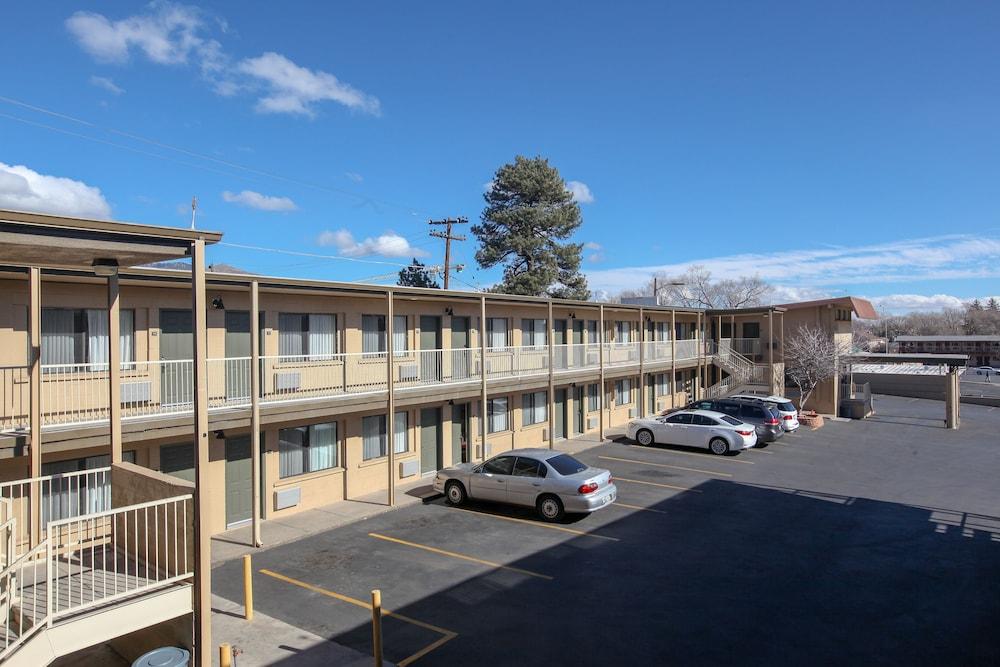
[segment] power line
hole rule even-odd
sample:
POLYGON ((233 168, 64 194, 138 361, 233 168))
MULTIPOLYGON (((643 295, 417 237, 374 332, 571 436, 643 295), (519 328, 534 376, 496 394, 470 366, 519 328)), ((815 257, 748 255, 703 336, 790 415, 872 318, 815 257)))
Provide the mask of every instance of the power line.
POLYGON ((272 253, 326 259, 347 261, 359 263, 404 267, 409 265, 399 263, 377 260, 370 260, 358 258, 307 252, 272 248, 227 242, 220 242, 215 245, 272 253))

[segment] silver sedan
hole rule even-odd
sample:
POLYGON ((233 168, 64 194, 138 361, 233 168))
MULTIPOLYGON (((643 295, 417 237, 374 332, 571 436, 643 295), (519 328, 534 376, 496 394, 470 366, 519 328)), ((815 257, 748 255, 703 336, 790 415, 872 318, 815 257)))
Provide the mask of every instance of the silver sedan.
POLYGON ((567 513, 589 513, 613 504, 618 493, 609 470, 590 467, 567 454, 547 449, 527 448, 508 451, 479 464, 464 463, 439 471, 434 478, 433 489, 445 495, 450 504, 461 505, 469 498, 535 507, 542 518, 548 521, 557 521, 567 513))

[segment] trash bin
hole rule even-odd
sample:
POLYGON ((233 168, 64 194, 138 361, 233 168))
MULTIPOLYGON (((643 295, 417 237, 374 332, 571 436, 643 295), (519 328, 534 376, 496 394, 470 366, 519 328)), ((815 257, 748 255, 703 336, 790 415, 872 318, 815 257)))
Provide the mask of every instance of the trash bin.
POLYGON ((840 417, 848 418, 858 420, 865 418, 865 402, 860 399, 845 399, 840 402, 840 417))
POLYGON ((176 647, 161 647, 152 650, 144 654, 132 663, 132 667, 188 667, 190 664, 190 652, 184 649, 176 647))

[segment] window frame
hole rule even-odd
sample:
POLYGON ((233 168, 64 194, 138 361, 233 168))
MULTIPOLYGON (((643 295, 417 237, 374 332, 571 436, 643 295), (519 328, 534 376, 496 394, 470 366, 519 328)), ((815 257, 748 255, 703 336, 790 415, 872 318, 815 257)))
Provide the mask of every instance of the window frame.
POLYGON ((487 435, 508 432, 512 430, 510 421, 510 403, 508 395, 507 396, 492 397, 487 400, 487 435), (505 408, 503 413, 504 425, 502 429, 495 428, 495 420, 499 418, 500 413, 495 410, 494 406, 501 401, 504 403, 505 408))
POLYGON ((548 398, 546 389, 532 392, 526 392, 522 394, 522 427, 528 427, 546 423, 548 419, 548 398), (536 419, 540 409, 541 417, 536 419), (528 415, 531 414, 530 421, 528 415))
MULTIPOLYGON (((61 332, 44 331, 45 314, 57 312, 72 313, 73 327, 69 334, 73 344, 73 362, 54 362, 42 359, 41 364, 44 372, 46 366, 59 366, 68 365, 91 366, 98 369, 107 367, 107 362, 94 361, 90 359, 90 347, 89 312, 99 312, 104 320, 109 321, 109 309, 102 308, 44 307, 42 311, 41 351, 43 355, 46 348, 44 342, 46 335, 56 335, 61 332)), ((119 334, 120 370, 133 369, 136 362, 136 308, 120 308, 119 313, 119 334), (121 342, 130 335, 131 343, 128 349, 128 354, 121 354, 121 342)))
POLYGON ((338 469, 342 468, 340 460, 341 456, 340 448, 341 442, 340 425, 335 419, 334 421, 291 427, 281 428, 278 432, 278 447, 279 463, 278 480, 284 480, 319 472, 338 469), (314 433, 317 427, 332 426, 333 433, 332 452, 332 465, 311 469, 311 459, 310 452, 313 445, 314 433), (285 434, 290 431, 296 431, 304 434, 301 444, 294 445, 302 459, 300 460, 301 472, 282 474, 282 455, 294 450, 283 449, 284 443, 291 443, 285 434))

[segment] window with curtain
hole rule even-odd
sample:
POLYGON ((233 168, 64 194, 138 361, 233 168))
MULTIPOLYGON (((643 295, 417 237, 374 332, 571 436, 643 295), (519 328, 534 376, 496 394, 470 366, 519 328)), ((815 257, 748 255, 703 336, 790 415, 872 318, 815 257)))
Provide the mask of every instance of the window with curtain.
POLYGON ((522 319, 522 345, 530 347, 543 347, 546 345, 547 331, 547 321, 544 319, 522 319))
POLYGON ((522 394, 522 425, 527 426, 542 423, 547 420, 547 392, 542 391, 522 394))
POLYGON ((337 315, 324 314, 279 313, 279 355, 284 356, 307 356, 311 359, 319 359, 338 353, 337 337, 337 315))
POLYGON ((509 430, 508 401, 507 397, 489 399, 487 403, 488 433, 494 433, 501 432, 509 430))
POLYGON ((615 382, 615 402, 616 406, 628 405, 632 403, 632 383, 630 379, 620 379, 615 382))
MULTIPOLYGON (((89 364, 99 367, 108 363, 109 343, 108 309, 74 309, 44 308, 42 312, 41 359, 43 365, 66 364, 89 364)), ((123 368, 131 367, 135 361, 135 310, 123 309, 119 311, 120 336, 118 344, 123 368)))
POLYGON ((588 320, 586 323, 587 338, 584 342, 595 344, 599 342, 598 329, 598 321, 594 320, 588 320))
POLYGON ((396 412, 394 416, 394 430, 393 451, 397 454, 409 452, 408 429, 408 413, 404 411, 402 412, 396 412))
POLYGON ((656 341, 670 341, 670 322, 661 321, 656 323, 656 341))
POLYGON ((662 373, 656 375, 654 379, 656 394, 658 396, 663 396, 669 394, 668 381, 668 375, 662 373))
MULTIPOLYGON (((111 498, 110 477, 109 473, 97 473, 86 475, 75 475, 68 477, 57 476, 110 466, 110 455, 92 456, 42 464, 42 476, 56 475, 56 477, 42 487, 41 506, 43 524, 48 522, 111 509, 111 498)), ((122 453, 123 462, 136 463, 135 450, 127 450, 122 453)))
POLYGON ((587 385, 587 408, 589 412, 599 411, 599 385, 595 383, 587 385))
POLYGON ((508 347, 508 322, 506 318, 487 318, 487 347, 496 348, 508 347))
POLYGON ((631 323, 627 321, 616 321, 615 326, 615 341, 620 344, 631 343, 631 323))
MULTIPOLYGON (((362 315, 362 352, 368 354, 374 354, 386 352, 386 315, 373 315, 362 315)), ((408 350, 407 315, 394 315, 393 320, 393 340, 394 356, 404 356, 408 350)))
POLYGON ((331 422, 306 426, 282 429, 279 432, 279 477, 284 478, 336 467, 338 463, 337 438, 337 422, 331 422))
POLYGON ((369 460, 379 458, 387 455, 386 432, 386 419, 385 415, 373 415, 362 418, 362 430, 363 460, 369 460))

